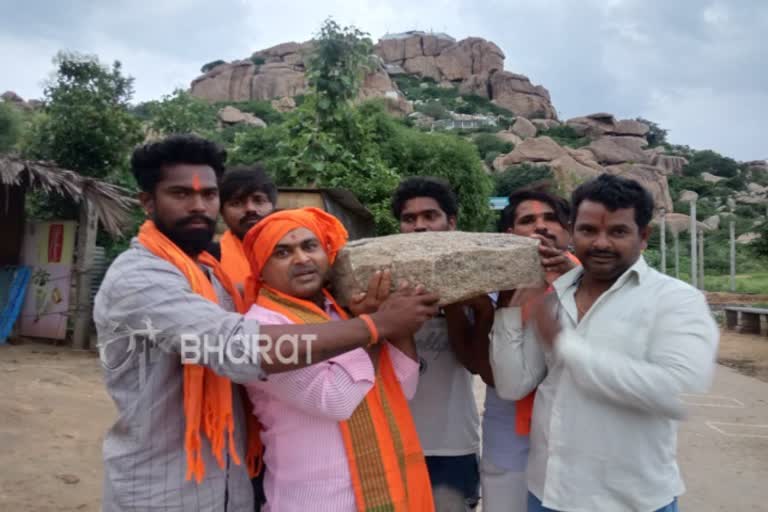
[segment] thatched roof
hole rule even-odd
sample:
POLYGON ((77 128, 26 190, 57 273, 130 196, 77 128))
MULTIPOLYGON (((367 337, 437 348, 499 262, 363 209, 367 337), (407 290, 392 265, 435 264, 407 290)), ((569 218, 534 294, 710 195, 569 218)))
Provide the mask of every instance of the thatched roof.
POLYGON ((86 200, 92 204, 104 229, 112 235, 119 235, 128 224, 130 209, 137 204, 136 200, 130 197, 131 192, 121 187, 92 178, 82 176, 73 171, 61 168, 50 162, 25 160, 12 155, 0 155, 0 184, 9 186, 24 185, 48 193, 55 193, 71 199, 76 203, 86 200))

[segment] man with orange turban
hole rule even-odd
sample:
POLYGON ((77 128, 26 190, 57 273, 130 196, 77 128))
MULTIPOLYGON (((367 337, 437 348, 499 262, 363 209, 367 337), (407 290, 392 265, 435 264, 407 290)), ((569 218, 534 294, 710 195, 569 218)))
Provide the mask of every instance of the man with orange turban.
MULTIPOLYGON (((305 368, 276 375, 246 385, 253 405, 253 411, 262 424, 261 438, 265 446, 265 475, 266 511, 295 512, 309 510, 347 512, 382 510, 409 512, 429 512, 433 509, 428 475, 423 454, 406 401, 415 394, 419 369, 412 337, 379 342, 373 326, 371 342, 367 348, 359 348, 305 368)), ((253 275, 261 278, 249 282, 249 295, 256 300, 246 317, 262 324, 314 324, 346 319, 347 315, 324 287, 334 259, 347 240, 347 232, 336 218, 315 207, 274 213, 258 223, 245 237, 244 247, 253 275)), ((385 294, 389 287, 389 278, 379 280, 385 294)), ((399 293, 420 293, 413 290, 403 290, 399 293)), ((366 313, 357 317, 369 322, 366 313)))

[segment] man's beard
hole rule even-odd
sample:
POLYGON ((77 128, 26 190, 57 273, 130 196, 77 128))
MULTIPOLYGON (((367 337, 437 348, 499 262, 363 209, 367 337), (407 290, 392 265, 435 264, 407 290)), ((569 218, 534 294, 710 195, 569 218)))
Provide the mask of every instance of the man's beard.
POLYGON ((153 220, 158 229, 183 251, 190 256, 194 257, 207 249, 213 238, 215 231, 216 222, 210 218, 200 215, 194 215, 182 219, 169 226, 165 224, 156 217, 153 220), (203 221, 208 227, 206 228, 191 228, 187 227, 190 223, 197 221, 203 221))

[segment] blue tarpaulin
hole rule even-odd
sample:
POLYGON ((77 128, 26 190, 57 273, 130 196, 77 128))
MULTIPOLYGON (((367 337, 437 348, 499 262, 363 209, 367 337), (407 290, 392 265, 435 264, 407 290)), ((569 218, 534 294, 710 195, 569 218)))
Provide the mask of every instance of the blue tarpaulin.
POLYGON ((20 312, 24 302, 25 293, 31 276, 31 269, 27 266, 4 266, 0 268, 0 345, 5 343, 20 312))

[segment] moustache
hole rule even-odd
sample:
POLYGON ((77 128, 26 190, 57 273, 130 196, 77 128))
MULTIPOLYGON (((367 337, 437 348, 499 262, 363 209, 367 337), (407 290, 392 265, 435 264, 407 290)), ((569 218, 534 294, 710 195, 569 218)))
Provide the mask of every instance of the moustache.
POLYGON ((263 219, 265 217, 264 216, 257 214, 250 214, 245 216, 241 219, 239 223, 242 225, 247 225, 251 223, 256 223, 263 219))
POLYGON ((610 251, 598 250, 591 250, 587 252, 588 257, 609 258, 617 258, 618 254, 614 252, 610 251))
POLYGON ((198 215, 192 216, 186 217, 176 222, 175 225, 176 228, 182 228, 194 222, 203 222, 210 229, 215 229, 215 220, 209 218, 204 216, 198 215))
POLYGON ((294 277, 311 272, 318 272, 318 271, 315 265, 299 265, 293 266, 290 270, 290 277, 294 277))

